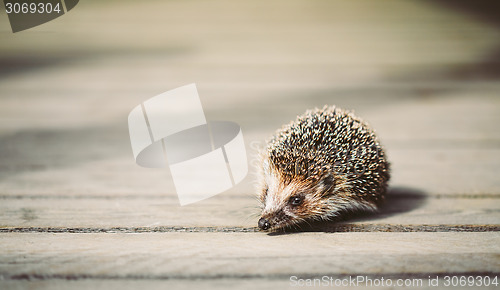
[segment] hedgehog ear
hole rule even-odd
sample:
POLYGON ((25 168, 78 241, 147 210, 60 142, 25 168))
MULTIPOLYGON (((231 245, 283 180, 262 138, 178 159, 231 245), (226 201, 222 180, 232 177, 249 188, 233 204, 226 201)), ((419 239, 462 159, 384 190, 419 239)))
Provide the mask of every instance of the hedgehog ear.
POLYGON ((322 177, 320 181, 320 184, 323 189, 323 194, 325 194, 327 195, 331 193, 335 187, 335 179, 332 173, 330 172, 326 172, 322 177))

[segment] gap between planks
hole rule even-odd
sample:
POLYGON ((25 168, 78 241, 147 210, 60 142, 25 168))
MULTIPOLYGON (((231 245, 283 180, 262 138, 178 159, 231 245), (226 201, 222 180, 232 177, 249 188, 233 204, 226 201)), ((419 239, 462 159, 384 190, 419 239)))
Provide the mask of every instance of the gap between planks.
MULTIPOLYGON (((72 228, 66 227, 5 227, 0 229, 0 233, 77 233, 81 234, 90 233, 161 233, 177 232, 196 233, 202 232, 205 233, 252 233, 259 232, 259 229, 255 227, 116 227, 104 228, 76 227, 72 228)), ((500 225, 404 225, 382 224, 335 224, 329 225, 328 224, 299 229, 302 232, 320 232, 331 233, 354 232, 496 232, 500 231, 500 225)), ((272 235, 277 235, 298 232, 293 229, 288 231, 268 233, 272 235)))
MULTIPOLYGON (((0 199, 99 199, 103 200, 122 199, 173 199, 177 200, 177 196, 157 195, 153 194, 111 195, 37 195, 29 194, 25 195, 19 194, 14 195, 0 194, 0 199)), ((422 197, 438 199, 454 199, 465 198, 474 199, 489 198, 500 199, 500 193, 482 193, 474 194, 461 193, 457 194, 422 194, 422 197)), ((227 195, 223 198, 234 199, 248 199, 249 195, 241 194, 243 195, 227 195)), ((401 197, 412 198, 412 195, 398 194, 388 194, 387 197, 401 197)))

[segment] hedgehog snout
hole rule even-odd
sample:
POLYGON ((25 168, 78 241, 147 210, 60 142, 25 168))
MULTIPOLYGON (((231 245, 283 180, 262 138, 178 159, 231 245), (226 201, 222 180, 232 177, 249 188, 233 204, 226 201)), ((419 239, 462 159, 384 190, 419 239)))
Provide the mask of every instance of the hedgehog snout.
POLYGON ((261 215, 258 224, 259 229, 266 231, 266 230, 270 230, 272 231, 283 227, 290 223, 291 218, 292 217, 287 214, 285 209, 281 208, 276 210, 270 211, 264 211, 261 215))

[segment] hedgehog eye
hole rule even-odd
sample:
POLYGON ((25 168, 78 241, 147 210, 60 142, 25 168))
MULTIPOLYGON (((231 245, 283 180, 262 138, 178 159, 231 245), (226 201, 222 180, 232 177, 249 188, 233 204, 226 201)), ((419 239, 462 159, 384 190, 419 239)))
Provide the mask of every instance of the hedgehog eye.
POLYGON ((290 198, 289 203, 293 206, 297 206, 301 204, 303 200, 304 199, 300 196, 294 196, 290 198))

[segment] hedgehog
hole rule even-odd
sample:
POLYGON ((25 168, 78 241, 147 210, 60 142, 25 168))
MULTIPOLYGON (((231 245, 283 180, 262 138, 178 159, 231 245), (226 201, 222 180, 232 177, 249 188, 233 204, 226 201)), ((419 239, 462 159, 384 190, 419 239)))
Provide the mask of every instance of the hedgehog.
POLYGON ((384 200, 389 178, 389 163, 374 130, 365 122, 349 111, 333 106, 325 106, 321 109, 309 110, 295 120, 279 129, 267 143, 266 147, 260 152, 258 194, 262 211, 257 226, 262 230, 273 231, 300 228, 304 225, 319 221, 335 221, 357 213, 376 212, 384 200))

